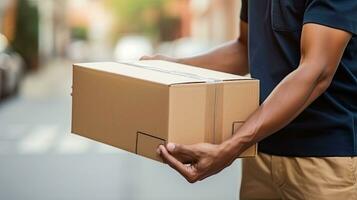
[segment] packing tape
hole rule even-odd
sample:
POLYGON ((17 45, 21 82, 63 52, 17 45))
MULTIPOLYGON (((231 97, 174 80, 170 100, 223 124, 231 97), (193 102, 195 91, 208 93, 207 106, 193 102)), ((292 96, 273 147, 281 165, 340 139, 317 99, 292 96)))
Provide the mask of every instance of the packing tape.
POLYGON ((167 70, 160 68, 137 63, 131 62, 117 62, 119 63, 145 69, 149 70, 156 71, 173 75, 176 75, 194 79, 202 81, 208 83, 212 83, 223 82, 222 80, 209 77, 205 77, 200 75, 195 74, 186 72, 182 72, 173 70, 167 70))
MULTIPOLYGON (((208 99, 214 100, 211 102, 207 102, 205 125, 206 123, 205 130, 206 128, 205 142, 218 143, 222 141, 220 135, 216 135, 216 131, 222 131, 222 117, 220 113, 222 112, 222 95, 223 86, 215 84, 207 88, 211 92, 208 92, 208 96, 212 97, 208 99)), ((162 69, 157 67, 149 66, 132 62, 117 62, 125 65, 129 65, 134 67, 143 68, 149 70, 156 71, 169 74, 181 76, 198 80, 208 83, 216 83, 223 82, 223 80, 212 78, 202 76, 195 74, 184 72, 177 71, 171 70, 173 71, 162 69)))

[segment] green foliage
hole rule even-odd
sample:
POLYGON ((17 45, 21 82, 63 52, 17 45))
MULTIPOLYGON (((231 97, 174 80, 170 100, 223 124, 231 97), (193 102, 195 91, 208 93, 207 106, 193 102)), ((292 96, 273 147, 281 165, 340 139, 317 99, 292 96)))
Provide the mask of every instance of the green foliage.
POLYGON ((39 15, 37 7, 29 3, 28 0, 18 0, 18 4, 16 20, 16 31, 14 40, 11 44, 15 51, 17 51, 24 59, 27 65, 31 68, 36 68, 37 66, 39 50, 38 51, 39 36, 38 38, 39 30, 39 15))
POLYGON ((73 27, 71 30, 71 36, 73 39, 82 40, 87 40, 88 38, 88 31, 86 27, 80 27, 76 26, 78 27, 73 27))
POLYGON ((117 25, 118 33, 127 33, 138 32, 143 33, 151 37, 157 37, 159 34, 158 24, 161 16, 163 15, 163 7, 168 0, 107 0, 108 4, 112 9, 116 18, 119 23, 117 25))

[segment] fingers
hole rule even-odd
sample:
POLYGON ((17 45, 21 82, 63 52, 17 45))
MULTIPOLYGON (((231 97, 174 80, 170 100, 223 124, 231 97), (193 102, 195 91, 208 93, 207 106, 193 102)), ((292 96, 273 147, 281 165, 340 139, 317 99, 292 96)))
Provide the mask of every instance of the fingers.
POLYGON ((202 173, 205 174, 205 175, 199 178, 199 181, 201 181, 207 178, 220 172, 221 170, 222 172, 222 169, 218 169, 209 173, 202 173))
POLYGON ((173 62, 179 62, 179 59, 171 57, 169 57, 164 55, 158 54, 154 54, 156 55, 148 56, 143 56, 138 60, 161 60, 173 62))
POLYGON ((151 60, 155 58, 152 56, 143 56, 138 60, 151 60))
MULTIPOLYGON (((194 162, 194 159, 192 157, 180 154, 172 154, 177 160, 184 164, 190 164, 194 162)), ((161 152, 159 148, 157 149, 157 153, 159 156, 161 152)))
POLYGON ((166 163, 177 171, 183 176, 187 179, 188 182, 193 183, 197 181, 198 179, 195 172, 195 168, 192 167, 192 164, 191 166, 187 166, 182 163, 179 161, 169 153, 163 145, 161 145, 159 146, 160 154, 161 156, 166 163))
POLYGON ((184 164, 191 164, 196 162, 196 159, 192 158, 192 157, 180 154, 170 154, 174 157, 179 161, 184 164))
POLYGON ((169 152, 171 154, 175 156, 188 157, 192 158, 192 160, 196 160, 198 159, 197 154, 192 147, 193 146, 177 144, 172 143, 168 143, 166 146, 166 148, 169 152))
POLYGON ((149 56, 147 55, 143 56, 138 60, 165 60, 165 57, 161 55, 157 54, 149 56))

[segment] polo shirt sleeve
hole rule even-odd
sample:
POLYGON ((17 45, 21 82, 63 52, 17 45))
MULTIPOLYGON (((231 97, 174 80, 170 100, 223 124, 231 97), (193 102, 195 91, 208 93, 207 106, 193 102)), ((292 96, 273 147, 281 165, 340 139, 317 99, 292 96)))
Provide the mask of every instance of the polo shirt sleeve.
POLYGON ((240 19, 245 22, 248 22, 248 0, 241 0, 241 8, 240 19))
POLYGON ((349 32, 355 36, 357 33, 357 0, 308 0, 306 6, 304 17, 304 24, 309 23, 314 23, 323 25, 334 28, 343 30, 349 32))

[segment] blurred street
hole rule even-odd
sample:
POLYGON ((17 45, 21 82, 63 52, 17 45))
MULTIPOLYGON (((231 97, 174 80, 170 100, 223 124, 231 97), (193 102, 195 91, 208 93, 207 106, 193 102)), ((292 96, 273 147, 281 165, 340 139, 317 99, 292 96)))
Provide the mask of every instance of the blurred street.
POLYGON ((132 0, 128 1, 106 0, 53 0, 49 1, 29 0, 0 0, 0 200, 74 200, 78 199, 95 200, 173 200, 222 199, 237 200, 241 169, 238 161, 217 175, 196 184, 190 184, 177 173, 167 166, 79 136, 71 134, 71 108, 72 64, 80 62, 115 61, 139 58, 144 55, 159 53, 179 57, 191 56, 207 50, 216 45, 237 38, 240 3, 240 0, 203 0, 199 1, 185 0, 132 0))
POLYGON ((188 200, 203 199, 235 199, 237 194, 238 182, 240 174, 240 167, 237 162, 218 175, 193 185, 188 183, 180 176, 167 166, 152 161, 75 135, 70 134, 71 104, 70 94, 71 90, 71 61, 54 61, 37 73, 29 74, 22 83, 19 95, 0 104, 0 159, 1 163, 0 178, 0 199, 15 200, 70 200, 74 199, 137 200, 184 199, 188 200))

